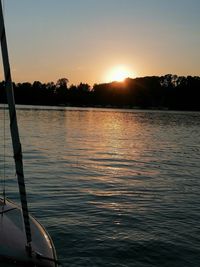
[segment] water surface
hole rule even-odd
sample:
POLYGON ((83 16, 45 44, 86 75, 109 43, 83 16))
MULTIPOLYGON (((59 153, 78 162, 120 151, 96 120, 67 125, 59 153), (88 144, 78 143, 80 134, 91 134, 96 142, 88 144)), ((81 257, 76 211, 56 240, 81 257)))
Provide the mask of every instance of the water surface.
MULTIPOLYGON (((47 229, 54 241, 62 266, 102 266, 169 267, 195 267, 200 265, 200 166, 200 113, 196 112, 142 111, 103 109, 85 109, 73 108, 47 109, 43 108, 37 109, 29 107, 25 109, 18 108, 18 117, 20 132, 24 155, 24 165, 28 194, 29 206, 32 213, 47 229)), ((6 119, 6 154, 5 159, 7 196, 18 202, 18 194, 9 137, 7 133, 8 129, 8 122, 6 119)), ((0 109, 1 125, 1 139, 4 139, 3 123, 8 114, 0 109)), ((1 144, 1 177, 4 169, 3 156, 4 144, 1 144)))

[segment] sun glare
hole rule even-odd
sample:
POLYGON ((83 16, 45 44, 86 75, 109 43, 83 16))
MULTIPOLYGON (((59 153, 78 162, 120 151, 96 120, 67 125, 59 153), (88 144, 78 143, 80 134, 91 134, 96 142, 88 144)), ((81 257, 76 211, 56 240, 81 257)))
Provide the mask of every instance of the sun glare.
POLYGON ((134 76, 133 73, 124 66, 118 66, 114 68, 109 72, 107 74, 107 82, 111 82, 115 81, 120 82, 125 81, 123 80, 129 77, 133 77, 134 76))

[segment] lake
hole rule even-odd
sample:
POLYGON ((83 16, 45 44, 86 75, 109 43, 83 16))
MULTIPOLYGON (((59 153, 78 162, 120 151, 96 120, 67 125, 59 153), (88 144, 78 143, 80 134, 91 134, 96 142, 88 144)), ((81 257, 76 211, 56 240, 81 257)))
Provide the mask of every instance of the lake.
MULTIPOLYGON (((54 241, 59 259, 63 266, 79 266, 94 267, 98 266, 173 267, 199 267, 200 261, 200 129, 200 112, 151 111, 83 108, 72 108, 18 107, 17 113, 24 158, 24 167, 30 211, 46 228, 54 241)), ((5 148, 6 186, 7 196, 15 201, 19 200, 9 135, 7 134, 9 125, 7 112, 0 109, 1 127, 1 140, 5 139, 5 148), (4 136, 3 123, 6 128, 6 140, 4 136)), ((1 144, 1 178, 3 174, 4 164, 3 162, 4 144, 1 144)))

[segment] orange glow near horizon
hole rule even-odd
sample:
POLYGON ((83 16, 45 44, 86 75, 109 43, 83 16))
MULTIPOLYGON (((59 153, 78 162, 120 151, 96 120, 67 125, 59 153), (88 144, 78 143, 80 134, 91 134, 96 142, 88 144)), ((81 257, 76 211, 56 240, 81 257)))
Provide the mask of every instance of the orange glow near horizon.
POLYGON ((120 65, 115 67, 114 68, 107 72, 106 77, 106 82, 111 82, 115 81, 120 82, 124 81, 127 78, 134 78, 135 76, 135 74, 131 71, 124 65, 120 65))

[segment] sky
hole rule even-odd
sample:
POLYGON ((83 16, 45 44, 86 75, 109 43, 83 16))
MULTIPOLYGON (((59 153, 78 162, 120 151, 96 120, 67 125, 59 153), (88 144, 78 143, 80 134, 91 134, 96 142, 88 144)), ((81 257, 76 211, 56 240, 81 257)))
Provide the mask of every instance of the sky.
MULTIPOLYGON (((42 82, 55 82, 60 78, 65 77, 69 79, 70 84, 78 84, 82 82, 92 84, 112 81, 114 69, 121 65, 126 71, 128 76, 132 78, 145 76, 162 75, 170 73, 183 76, 192 75, 200 76, 200 0, 80 0, 3 0, 3 5, 10 60, 12 71, 13 81, 18 82, 33 81, 38 80, 42 82)), ((1 70, 0 79, 3 80, 3 74, 1 70)))

